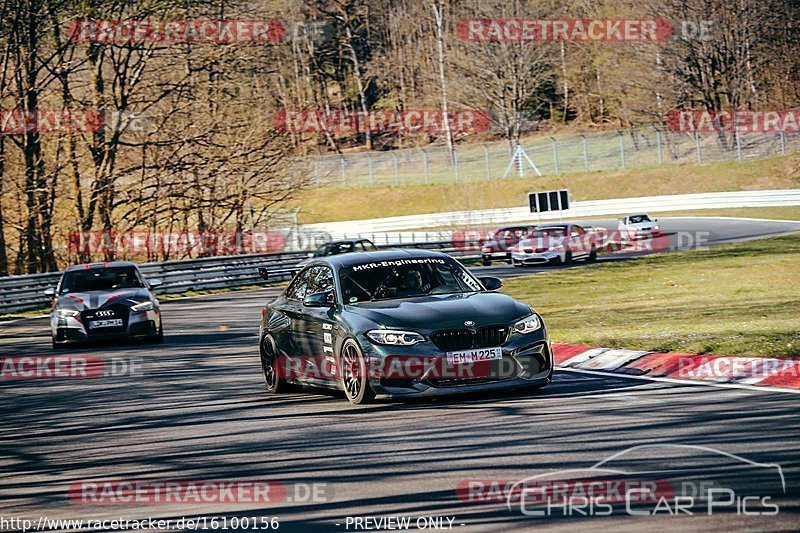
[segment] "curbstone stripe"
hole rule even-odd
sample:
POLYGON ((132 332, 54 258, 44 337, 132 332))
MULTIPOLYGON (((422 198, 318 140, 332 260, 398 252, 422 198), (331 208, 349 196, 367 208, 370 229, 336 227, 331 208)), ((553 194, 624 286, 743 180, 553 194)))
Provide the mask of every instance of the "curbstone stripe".
POLYGON ((626 375, 677 379, 679 380, 751 385, 800 389, 800 360, 757 357, 736 357, 679 353, 659 353, 554 343, 553 348, 555 366, 559 367, 608 372, 626 375))

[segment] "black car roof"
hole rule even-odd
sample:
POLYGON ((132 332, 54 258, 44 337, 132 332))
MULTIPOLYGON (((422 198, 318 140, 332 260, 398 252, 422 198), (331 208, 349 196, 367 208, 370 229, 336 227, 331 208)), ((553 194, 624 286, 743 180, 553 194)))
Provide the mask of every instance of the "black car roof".
POLYGON ((329 242, 319 247, 347 243, 368 242, 372 242, 368 240, 370 239, 363 238, 360 238, 356 239, 343 239, 329 242))
POLYGON ((450 259, 450 257, 443 253, 429 250, 415 249, 391 249, 385 250, 362 252, 351 254, 343 254, 316 258, 315 263, 326 263, 334 267, 344 267, 373 262, 380 261, 388 261, 401 259, 418 258, 445 258, 450 259))
POLYGON ((65 269, 65 271, 71 271, 91 269, 102 268, 127 267, 134 267, 138 266, 135 263, 126 261, 118 261, 114 262, 106 262, 83 264, 71 266, 65 269))

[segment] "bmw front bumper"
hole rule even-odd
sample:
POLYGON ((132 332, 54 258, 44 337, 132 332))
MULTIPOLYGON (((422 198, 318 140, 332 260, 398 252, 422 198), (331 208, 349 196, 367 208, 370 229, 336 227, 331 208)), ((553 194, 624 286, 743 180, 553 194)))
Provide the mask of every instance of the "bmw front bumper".
POLYGON ((511 258, 512 256, 513 261, 519 264, 525 265, 544 264, 561 261, 562 257, 560 253, 556 252, 530 253, 526 253, 512 253, 511 258))
POLYGON ((501 346, 502 358, 468 368, 464 365, 445 365, 447 353, 440 350, 429 341, 410 347, 376 345, 368 341, 361 343, 369 367, 373 369, 379 368, 386 371, 370 372, 370 383, 376 394, 391 397, 437 396, 475 392, 544 386, 551 381, 553 369, 552 351, 546 332, 543 327, 540 331, 525 335, 513 335, 501 346), (424 360, 426 364, 407 365, 408 360, 417 363, 424 360))

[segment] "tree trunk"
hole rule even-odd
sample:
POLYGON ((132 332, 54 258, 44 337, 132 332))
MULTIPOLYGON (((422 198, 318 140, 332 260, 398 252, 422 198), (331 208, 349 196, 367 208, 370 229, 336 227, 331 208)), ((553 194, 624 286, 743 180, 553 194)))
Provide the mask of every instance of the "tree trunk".
POLYGON ((356 81, 359 99, 359 103, 363 116, 366 128, 365 135, 365 146, 367 150, 372 150, 373 146, 372 139, 372 133, 370 129, 370 123, 366 98, 366 88, 362 76, 360 63, 355 48, 352 43, 353 35, 348 21, 345 21, 345 28, 347 40, 347 45, 349 50, 354 71, 354 76, 356 81))
POLYGON ((445 132, 447 148, 451 164, 455 165, 455 159, 453 138, 448 117, 448 98, 445 67, 445 47, 443 27, 444 7, 444 0, 438 0, 438 2, 431 4, 434 16, 436 27, 436 36, 438 56, 439 77, 442 102, 443 120, 443 124, 445 132))
POLYGON ((5 141, 4 137, 0 136, 0 276, 9 276, 8 263, 8 259, 6 247, 3 210, 2 194, 1 194, 4 189, 5 157, 5 141))

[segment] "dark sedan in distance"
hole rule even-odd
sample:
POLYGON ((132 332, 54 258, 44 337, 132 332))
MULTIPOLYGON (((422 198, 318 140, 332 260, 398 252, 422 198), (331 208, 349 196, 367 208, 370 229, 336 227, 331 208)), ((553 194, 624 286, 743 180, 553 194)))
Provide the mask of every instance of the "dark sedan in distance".
POLYGON ((260 356, 267 390, 275 394, 303 384, 341 390, 352 403, 370 402, 375 396, 410 397, 513 388, 540 387, 550 382, 553 368, 550 343, 542 318, 528 306, 496 291, 503 283, 497 278, 476 278, 454 258, 438 252, 419 250, 391 250, 317 258, 303 269, 280 296, 263 308, 260 330, 260 356))
POLYGON ((336 241, 329 242, 319 247, 311 254, 309 258, 302 261, 297 265, 298 269, 304 267, 316 258, 338 255, 349 253, 377 251, 378 249, 369 239, 345 239, 336 241))

